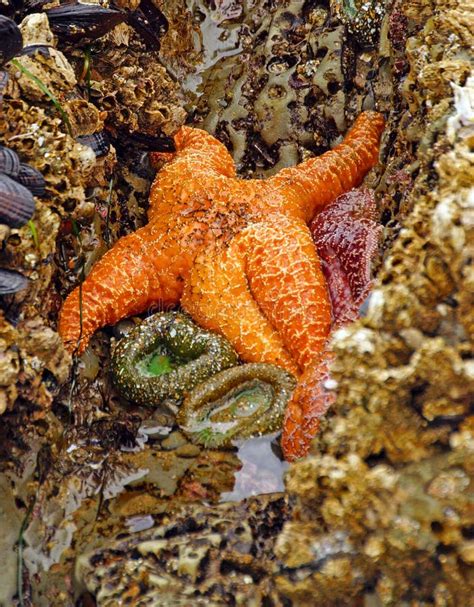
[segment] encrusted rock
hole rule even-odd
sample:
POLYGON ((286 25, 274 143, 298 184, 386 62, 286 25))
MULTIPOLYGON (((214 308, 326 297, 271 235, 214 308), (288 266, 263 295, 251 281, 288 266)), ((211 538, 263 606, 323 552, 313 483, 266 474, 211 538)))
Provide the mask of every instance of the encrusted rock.
MULTIPOLYGON (((63 53, 54 48, 54 37, 49 27, 48 20, 45 13, 35 13, 26 17, 20 26, 25 46, 31 46, 31 51, 17 58, 18 62, 55 95, 71 92, 76 85, 77 81, 73 70, 63 53)), ((17 76, 17 82, 23 94, 30 99, 44 101, 47 97, 41 87, 26 74, 19 72, 17 76)), ((18 70, 14 66, 11 70, 18 70)))
POLYGON ((76 566, 76 578, 99 599, 101 607, 113 607, 127 594, 138 604, 151 605, 165 604, 203 606, 235 605, 240 606, 269 604, 278 607, 284 606, 268 581, 268 575, 273 569, 272 561, 262 557, 268 550, 288 513, 287 504, 281 495, 256 497, 239 503, 230 503, 215 507, 191 505, 177 512, 170 521, 165 518, 160 526, 120 538, 102 548, 80 557, 76 566))
MULTIPOLYGON (((318 605, 354 605, 370 586, 376 604, 471 605, 474 588, 472 573, 472 528, 474 437, 471 406, 474 401, 473 347, 474 309, 474 246, 473 198, 474 158, 468 121, 452 118, 466 113, 467 95, 460 93, 468 72, 465 50, 473 44, 465 29, 468 9, 461 3, 438 0, 430 4, 430 17, 421 8, 415 17, 425 24, 408 42, 410 70, 404 89, 413 129, 398 133, 397 140, 422 138, 416 154, 417 175, 405 202, 406 215, 400 233, 383 265, 364 319, 335 333, 331 345, 337 356, 332 370, 337 387, 337 399, 314 442, 312 457, 293 466, 286 488, 295 500, 295 515, 278 539, 276 552, 283 569, 274 579, 281 593, 298 606, 316 601, 318 605), (457 101, 453 109, 450 80, 456 81, 457 101)), ((406 14, 412 20, 415 3, 409 3, 406 14)))

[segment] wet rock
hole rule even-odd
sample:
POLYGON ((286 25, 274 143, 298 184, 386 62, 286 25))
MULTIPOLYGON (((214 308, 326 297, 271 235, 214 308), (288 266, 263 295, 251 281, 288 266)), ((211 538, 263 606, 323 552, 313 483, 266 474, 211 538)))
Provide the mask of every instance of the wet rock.
POLYGON ((189 457, 179 457, 175 450, 165 452, 147 448, 142 452, 132 455, 127 458, 135 467, 142 469, 147 470, 146 474, 140 480, 139 485, 143 482, 152 484, 160 496, 171 496, 175 494, 179 482, 191 464, 189 457))
POLYGON ((7 605, 12 604, 13 598, 17 590, 16 578, 17 566, 17 555, 15 551, 15 546, 17 542, 22 522, 22 514, 16 505, 10 479, 5 475, 0 475, 0 524, 2 531, 0 542, 0 605, 7 605))
POLYGON ((167 450, 171 450, 176 449, 185 445, 189 443, 182 433, 178 431, 175 431, 170 434, 170 436, 163 440, 161 444, 163 448, 167 450))
POLYGON ((187 458, 195 458, 200 454, 201 450, 197 445, 186 444, 176 449, 176 455, 180 457, 187 458))
MULTIPOLYGON (((241 173, 250 176, 272 174, 284 167, 293 165, 313 154, 319 154, 334 146, 362 107, 364 100, 377 98, 377 110, 387 110, 392 86, 385 66, 379 64, 373 43, 370 50, 356 45, 341 20, 338 2, 317 4, 292 2, 278 3, 269 8, 265 2, 258 2, 244 9, 243 13, 230 24, 218 21, 218 9, 202 8, 203 19, 199 27, 204 46, 213 50, 201 58, 205 67, 200 88, 191 77, 184 81, 184 87, 199 96, 195 118, 202 121, 203 126, 223 141, 232 153, 241 173), (373 93, 375 86, 380 87, 380 94, 373 93)), ((382 15, 381 2, 370 2, 374 27, 374 40, 377 36, 382 15)), ((361 24, 366 23, 366 18, 361 16, 361 24)))
POLYGON ((261 558, 269 550, 288 512, 288 507, 280 494, 214 507, 196 505, 188 506, 160 526, 116 540, 100 549, 79 558, 76 567, 76 577, 105 607, 113 605, 124 597, 124 592, 143 604, 154 604, 158 601, 176 605, 219 605, 232 603, 236 605, 251 605, 256 596, 272 605, 283 606, 271 585, 266 582, 266 577, 273 567, 272 562, 261 558), (215 567, 207 568, 207 562, 213 562, 215 567))

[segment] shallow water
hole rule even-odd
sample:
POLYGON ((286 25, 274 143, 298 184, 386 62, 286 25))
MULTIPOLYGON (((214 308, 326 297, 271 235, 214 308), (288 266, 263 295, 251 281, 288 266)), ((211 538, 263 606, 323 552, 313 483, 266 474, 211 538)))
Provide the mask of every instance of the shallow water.
POLYGON ((264 436, 250 439, 237 444, 237 456, 242 464, 242 468, 235 473, 235 483, 232 491, 223 492, 220 497, 220 502, 233 501, 238 501, 255 495, 280 492, 284 491, 284 475, 290 466, 282 457, 276 442, 279 432, 264 436))

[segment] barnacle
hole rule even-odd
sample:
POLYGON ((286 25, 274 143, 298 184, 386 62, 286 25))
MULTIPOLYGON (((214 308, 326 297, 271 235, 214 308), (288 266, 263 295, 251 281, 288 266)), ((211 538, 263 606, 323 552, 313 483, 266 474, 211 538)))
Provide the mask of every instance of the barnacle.
POLYGON ((166 400, 179 401, 187 391, 217 372, 236 363, 238 358, 229 343, 222 337, 202 330, 183 314, 172 312, 153 315, 144 321, 119 342, 114 351, 111 364, 113 380, 123 395, 133 402, 151 406, 155 406, 166 400))
POLYGON ((183 431, 195 442, 209 447, 228 446, 236 439, 248 438, 278 430, 281 426, 286 405, 296 384, 295 378, 277 366, 263 363, 251 363, 228 369, 217 374, 194 388, 186 397, 179 411, 177 420, 183 431))
MULTIPOLYGON (((61 96, 72 92, 77 83, 73 69, 62 52, 53 47, 54 37, 50 29, 46 13, 36 13, 26 17, 20 26, 26 51, 16 60, 30 73, 41 81, 55 96, 61 96)), ((23 94, 26 98, 33 100, 46 100, 45 93, 26 74, 18 73, 16 79, 23 94)), ((18 68, 12 67, 9 72, 13 73, 18 68)))
POLYGON ((123 134, 136 134, 152 140, 159 134, 172 135, 186 118, 186 112, 182 107, 182 100, 180 91, 163 66, 156 62, 150 65, 149 56, 136 54, 130 49, 113 51, 105 49, 94 61, 94 70, 101 75, 101 79, 93 82, 97 106, 108 113, 108 124, 114 130, 123 134), (108 61, 108 52, 112 55, 108 61))

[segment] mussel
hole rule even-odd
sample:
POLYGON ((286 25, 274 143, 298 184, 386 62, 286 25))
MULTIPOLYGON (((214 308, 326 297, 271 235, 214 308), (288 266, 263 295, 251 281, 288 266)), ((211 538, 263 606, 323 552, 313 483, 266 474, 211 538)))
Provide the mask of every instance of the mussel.
POLYGON ((23 3, 24 12, 29 14, 33 12, 41 12, 46 4, 50 3, 50 0, 8 0, 11 2, 23 3))
POLYGON ((6 63, 21 51, 23 44, 22 34, 16 23, 11 19, 3 15, 0 15, 0 66, 6 63))
POLYGON ((97 158, 105 155, 109 152, 110 146, 110 141, 106 131, 103 131, 95 133, 91 135, 87 135, 76 138, 78 142, 91 148, 92 148, 97 158))
POLYGON ((148 48, 156 50, 160 49, 160 37, 166 33, 168 29, 168 22, 165 16, 155 5, 151 0, 141 0, 139 7, 134 11, 129 13, 127 17, 128 24, 139 34, 148 48))
POLYGON ((18 175, 20 168, 21 162, 17 154, 12 150, 3 146, 0 146, 0 172, 8 175, 14 178, 18 175))
POLYGON ((22 50, 20 54, 22 56, 33 56, 37 55, 37 54, 46 59, 49 59, 51 56, 51 49, 55 48, 51 45, 41 44, 32 44, 25 46, 22 50))
POLYGON ((176 151, 175 143, 173 138, 162 133, 155 135, 150 135, 146 133, 136 132, 130 132, 126 127, 120 127, 115 129, 112 135, 114 146, 124 152, 131 148, 149 152, 151 151, 170 152, 176 151))
MULTIPOLYGON (((9 17, 13 17, 17 15, 23 11, 24 5, 24 0, 0 0, 0 14, 9 17)), ((26 2, 29 0, 25 0, 26 2)))
POLYGON ((28 286, 28 279, 21 274, 15 271, 2 268, 0 268, 0 295, 6 295, 15 293, 24 289, 28 286))
POLYGON ((0 223, 4 223, 11 227, 17 228, 22 226, 30 219, 34 212, 35 208, 35 202, 32 193, 25 187, 4 174, 0 174, 0 223))
POLYGON ((50 26, 53 32, 58 35, 61 39, 70 42, 90 42, 106 34, 110 31, 117 25, 125 21, 126 14, 121 11, 115 9, 105 8, 97 4, 78 3, 69 3, 46 10, 50 26))
POLYGON ((18 174, 15 178, 15 180, 26 187, 35 196, 43 196, 45 193, 45 179, 41 173, 27 164, 21 162, 18 174))

